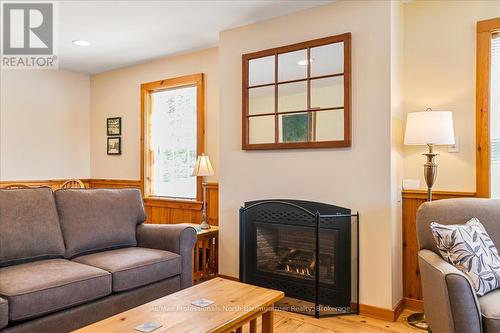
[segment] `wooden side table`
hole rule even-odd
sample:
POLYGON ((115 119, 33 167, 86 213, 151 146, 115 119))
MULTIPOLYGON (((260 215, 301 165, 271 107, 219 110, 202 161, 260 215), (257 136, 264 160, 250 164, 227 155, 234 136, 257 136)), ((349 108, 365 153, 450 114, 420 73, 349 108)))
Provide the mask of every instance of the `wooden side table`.
POLYGON ((197 241, 193 250, 193 284, 195 284, 216 277, 218 272, 218 237, 219 229, 217 226, 213 226, 209 229, 200 229, 198 224, 184 223, 187 225, 193 226, 197 231, 197 241))

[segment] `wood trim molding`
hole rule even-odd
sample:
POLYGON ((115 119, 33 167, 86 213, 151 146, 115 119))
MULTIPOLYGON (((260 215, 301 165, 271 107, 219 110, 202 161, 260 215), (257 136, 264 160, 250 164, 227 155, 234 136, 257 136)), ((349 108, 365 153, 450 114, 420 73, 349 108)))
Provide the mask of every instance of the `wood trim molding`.
POLYGON ((500 31, 500 17, 496 17, 498 18, 494 18, 481 21, 477 22, 477 31, 478 33, 485 32, 489 32, 491 33, 496 31, 500 31))
POLYGON ((366 316, 384 320, 387 321, 393 321, 394 315, 394 314, 393 310, 386 309, 364 304, 359 304, 359 306, 360 314, 366 316))
MULTIPOLYGON (((433 199, 455 198, 466 197, 475 197, 477 193, 473 192, 464 192, 444 191, 432 191, 433 199)), ((427 200, 427 191, 423 190, 402 190, 402 199, 420 199, 427 200)))
POLYGON ((366 316, 387 321, 396 321, 397 319, 404 309, 405 303, 403 298, 396 305, 393 309, 389 309, 376 307, 371 305, 359 304, 360 314, 366 316))
POLYGON ((149 198, 144 198, 144 202, 146 206, 166 208, 182 209, 195 210, 201 210, 203 203, 199 201, 179 200, 172 200, 159 198, 147 197, 149 198))
MULTIPOLYGON (((108 179, 79 179, 84 183, 85 187, 92 188, 121 188, 125 187, 138 188, 140 187, 140 180, 108 179)), ((58 189, 68 179, 54 179, 50 180, 10 180, 6 181, 4 180, 0 181, 0 187, 7 186, 11 184, 22 184, 35 187, 40 186, 46 186, 50 187, 54 189, 58 189)))
POLYGON ((424 305, 423 300, 419 300, 405 297, 404 299, 404 303, 405 307, 411 309, 411 310, 415 310, 421 312, 425 311, 424 310, 424 305))
POLYGON ((227 275, 219 274, 217 274, 217 278, 218 277, 234 281, 238 282, 240 281, 239 278, 227 275))
POLYGON ((104 188, 127 187, 140 188, 141 184, 140 180, 133 180, 111 179, 90 179, 88 180, 89 184, 89 187, 94 188, 104 188))
MULTIPOLYGON (((405 305, 405 300, 401 299, 396 305, 393 309, 389 309, 381 308, 369 305, 359 304, 360 315, 366 316, 387 321, 396 321, 404 309, 405 305)), ((239 278, 234 277, 229 275, 217 274, 217 276, 223 278, 235 281, 239 281, 239 278)))
MULTIPOLYGON (((14 184, 21 184, 34 187, 40 187, 44 186, 49 187, 55 190, 59 189, 64 182, 68 180, 66 179, 54 179, 50 180, 7 180, 9 181, 1 180, 0 183, 0 188, 8 186, 14 184)), ((84 184, 87 187, 89 187, 89 179, 80 179, 84 184)))
POLYGON ((490 156, 490 82, 491 56, 491 44, 492 34, 500 30, 500 17, 477 22, 476 73, 476 187, 477 197, 490 197, 491 193, 490 164, 491 163, 490 156))
POLYGON ((210 189, 217 189, 219 188, 219 184, 216 182, 207 182, 206 185, 207 190, 210 189))

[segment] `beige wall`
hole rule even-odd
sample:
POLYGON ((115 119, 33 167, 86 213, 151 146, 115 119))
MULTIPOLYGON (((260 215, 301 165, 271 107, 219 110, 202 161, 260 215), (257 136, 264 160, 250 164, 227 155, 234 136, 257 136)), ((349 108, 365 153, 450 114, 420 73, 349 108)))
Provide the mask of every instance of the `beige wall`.
POLYGON ((399 267, 395 268, 401 248, 394 244, 391 193, 391 67, 390 2, 362 1, 340 1, 335 3, 256 24, 221 32, 219 48, 220 80, 220 117, 221 121, 220 144, 220 273, 238 276, 238 208, 247 200, 268 198, 292 198, 321 201, 348 207, 360 212, 361 218, 361 286, 361 303, 392 309, 401 292, 398 288, 400 281, 399 267), (241 54, 342 33, 352 32, 352 77, 353 147, 348 149, 289 150, 268 151, 241 151, 241 54))
MULTIPOLYGON (((206 153, 209 155, 215 169, 216 174, 219 174, 218 159, 218 133, 219 129, 218 108, 219 91, 218 86, 218 52, 215 48, 178 56, 165 58, 156 61, 93 75, 90 80, 91 89, 91 178, 120 179, 140 179, 140 85, 143 83, 192 74, 205 73, 205 107, 206 153), (122 155, 110 156, 106 154, 106 117, 122 117, 122 155)), ((216 181, 217 176, 208 178, 216 181)))
POLYGON ((89 132, 89 79, 88 75, 59 70, 1 70, 1 77, 0 166, 0 180, 39 180, 77 178, 88 178, 90 165, 89 132))
MULTIPOLYGON (((476 21, 500 16, 500 1, 414 1, 404 5, 405 22, 404 27, 405 46, 404 59, 404 99, 406 112, 420 111, 428 107, 438 110, 453 110, 456 135, 460 137, 460 153, 448 153, 446 147, 440 147, 436 150, 442 155, 438 157, 439 170, 435 190, 475 191, 475 75, 476 21)), ((420 179, 422 189, 425 185, 423 177, 423 165, 426 159, 420 154, 426 151, 426 147, 418 147, 406 146, 404 157, 404 177, 410 179, 420 179)))

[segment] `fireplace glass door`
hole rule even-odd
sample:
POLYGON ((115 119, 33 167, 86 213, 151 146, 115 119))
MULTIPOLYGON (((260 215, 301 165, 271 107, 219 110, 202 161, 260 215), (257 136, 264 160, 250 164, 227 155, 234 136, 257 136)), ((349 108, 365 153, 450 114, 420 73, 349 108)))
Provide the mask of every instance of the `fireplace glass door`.
MULTIPOLYGON (((276 274, 281 276, 295 279, 315 281, 317 260, 315 252, 316 241, 315 230, 314 228, 286 225, 288 226, 256 223, 256 237, 257 249, 256 258, 257 272, 276 274)), ((335 245, 337 242, 337 233, 333 230, 322 230, 320 237, 319 268, 321 283, 333 285, 335 282, 335 245)))

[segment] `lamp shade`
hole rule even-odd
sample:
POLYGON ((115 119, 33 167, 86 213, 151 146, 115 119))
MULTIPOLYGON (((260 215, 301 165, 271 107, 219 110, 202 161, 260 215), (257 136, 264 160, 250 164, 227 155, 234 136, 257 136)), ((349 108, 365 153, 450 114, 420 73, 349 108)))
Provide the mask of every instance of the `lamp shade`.
POLYGON ((198 156, 194 167, 193 175, 196 176, 210 176, 214 175, 214 171, 209 158, 207 155, 203 154, 198 156))
POLYGON ((408 113, 404 142, 407 145, 425 145, 429 144, 438 145, 451 145, 455 144, 453 120, 452 112, 448 111, 425 111, 421 112, 408 113))

